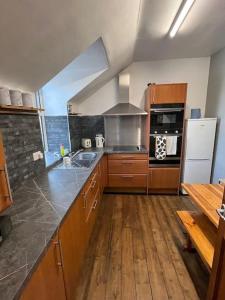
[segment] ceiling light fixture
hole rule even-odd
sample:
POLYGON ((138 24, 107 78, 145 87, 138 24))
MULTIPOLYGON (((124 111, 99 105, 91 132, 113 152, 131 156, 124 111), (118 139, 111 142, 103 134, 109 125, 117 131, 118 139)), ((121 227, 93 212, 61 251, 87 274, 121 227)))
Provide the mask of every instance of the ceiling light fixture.
POLYGON ((196 0, 185 0, 187 1, 183 1, 173 22, 169 31, 169 34, 170 38, 173 38, 176 34, 184 20, 192 6, 195 1, 196 0))

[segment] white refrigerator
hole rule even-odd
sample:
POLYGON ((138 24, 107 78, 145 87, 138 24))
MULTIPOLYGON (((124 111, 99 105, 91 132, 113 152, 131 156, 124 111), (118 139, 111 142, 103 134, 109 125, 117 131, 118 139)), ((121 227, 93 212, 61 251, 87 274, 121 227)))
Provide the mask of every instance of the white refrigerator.
MULTIPOLYGON (((185 127, 185 136, 184 155, 182 177, 182 182, 187 183, 210 183, 212 163, 216 130, 217 118, 203 118, 201 119, 190 119, 186 120, 185 127)), ((185 192, 182 190, 183 194, 185 192)))

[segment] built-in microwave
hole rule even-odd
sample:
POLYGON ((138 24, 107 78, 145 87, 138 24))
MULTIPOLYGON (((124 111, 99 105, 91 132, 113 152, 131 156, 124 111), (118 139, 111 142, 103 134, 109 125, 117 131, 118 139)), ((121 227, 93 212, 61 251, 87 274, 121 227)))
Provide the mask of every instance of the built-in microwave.
POLYGON ((160 104, 162 105, 157 104, 156 104, 151 105, 150 116, 150 133, 155 134, 162 134, 166 133, 170 130, 170 133, 182 133, 183 126, 184 112, 184 104, 160 104))

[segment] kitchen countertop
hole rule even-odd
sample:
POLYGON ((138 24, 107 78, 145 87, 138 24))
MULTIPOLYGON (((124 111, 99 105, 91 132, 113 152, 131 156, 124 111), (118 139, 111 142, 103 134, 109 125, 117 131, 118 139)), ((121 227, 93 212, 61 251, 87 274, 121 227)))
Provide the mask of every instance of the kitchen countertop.
POLYGON ((139 150, 132 148, 106 147, 102 149, 91 148, 86 151, 98 152, 97 158, 90 169, 60 169, 54 168, 47 170, 38 176, 28 180, 14 193, 13 197, 14 203, 4 214, 10 215, 13 224, 13 228, 9 236, 0 247, 0 299, 9 300, 18 298, 19 293, 25 282, 32 274, 32 270, 41 257, 59 226, 90 175, 104 153, 148 153, 144 147, 139 150))

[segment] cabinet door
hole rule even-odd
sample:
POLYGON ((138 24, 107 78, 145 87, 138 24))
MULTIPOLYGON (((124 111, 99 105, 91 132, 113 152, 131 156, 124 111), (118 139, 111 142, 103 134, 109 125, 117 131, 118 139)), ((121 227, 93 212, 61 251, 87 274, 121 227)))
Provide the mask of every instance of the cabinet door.
POLYGON ((62 262, 60 258, 60 254, 59 245, 57 239, 54 239, 51 243, 45 255, 38 266, 24 290, 20 298, 22 300, 55 300, 55 299, 60 300, 64 300, 66 299, 64 283, 63 279, 62 262))
POLYGON ((180 180, 180 169, 178 168, 151 168, 149 171, 149 189, 178 189, 180 180))
POLYGON ((9 185, 7 172, 6 167, 4 151, 2 139, 1 133, 0 135, 0 212, 1 212, 11 205, 12 202, 11 197, 10 189, 9 185))
POLYGON ((109 174, 146 174, 148 171, 148 161, 146 160, 109 160, 108 163, 109 174))
POLYGON ((124 188, 146 188, 147 186, 147 174, 109 174, 109 187, 124 188))
POLYGON ((86 232, 85 215, 85 203, 81 194, 76 200, 65 219, 65 220, 59 230, 59 238, 61 245, 61 252, 63 264, 64 277, 65 281, 67 299, 74 299, 76 290, 77 283, 87 244, 86 232))
POLYGON ((151 88, 151 95, 150 99, 151 103, 158 104, 180 103, 184 103, 186 102, 187 84, 185 83, 181 83, 179 84, 167 84, 153 85, 151 88))
POLYGON ((91 210, 87 220, 86 219, 88 231, 88 236, 90 236, 93 230, 93 228, 95 224, 101 200, 101 195, 100 190, 99 188, 94 196, 94 201, 93 201, 91 210))
POLYGON ((108 160, 107 155, 104 155, 101 160, 101 185, 103 189, 104 191, 104 189, 108 184, 108 160))

